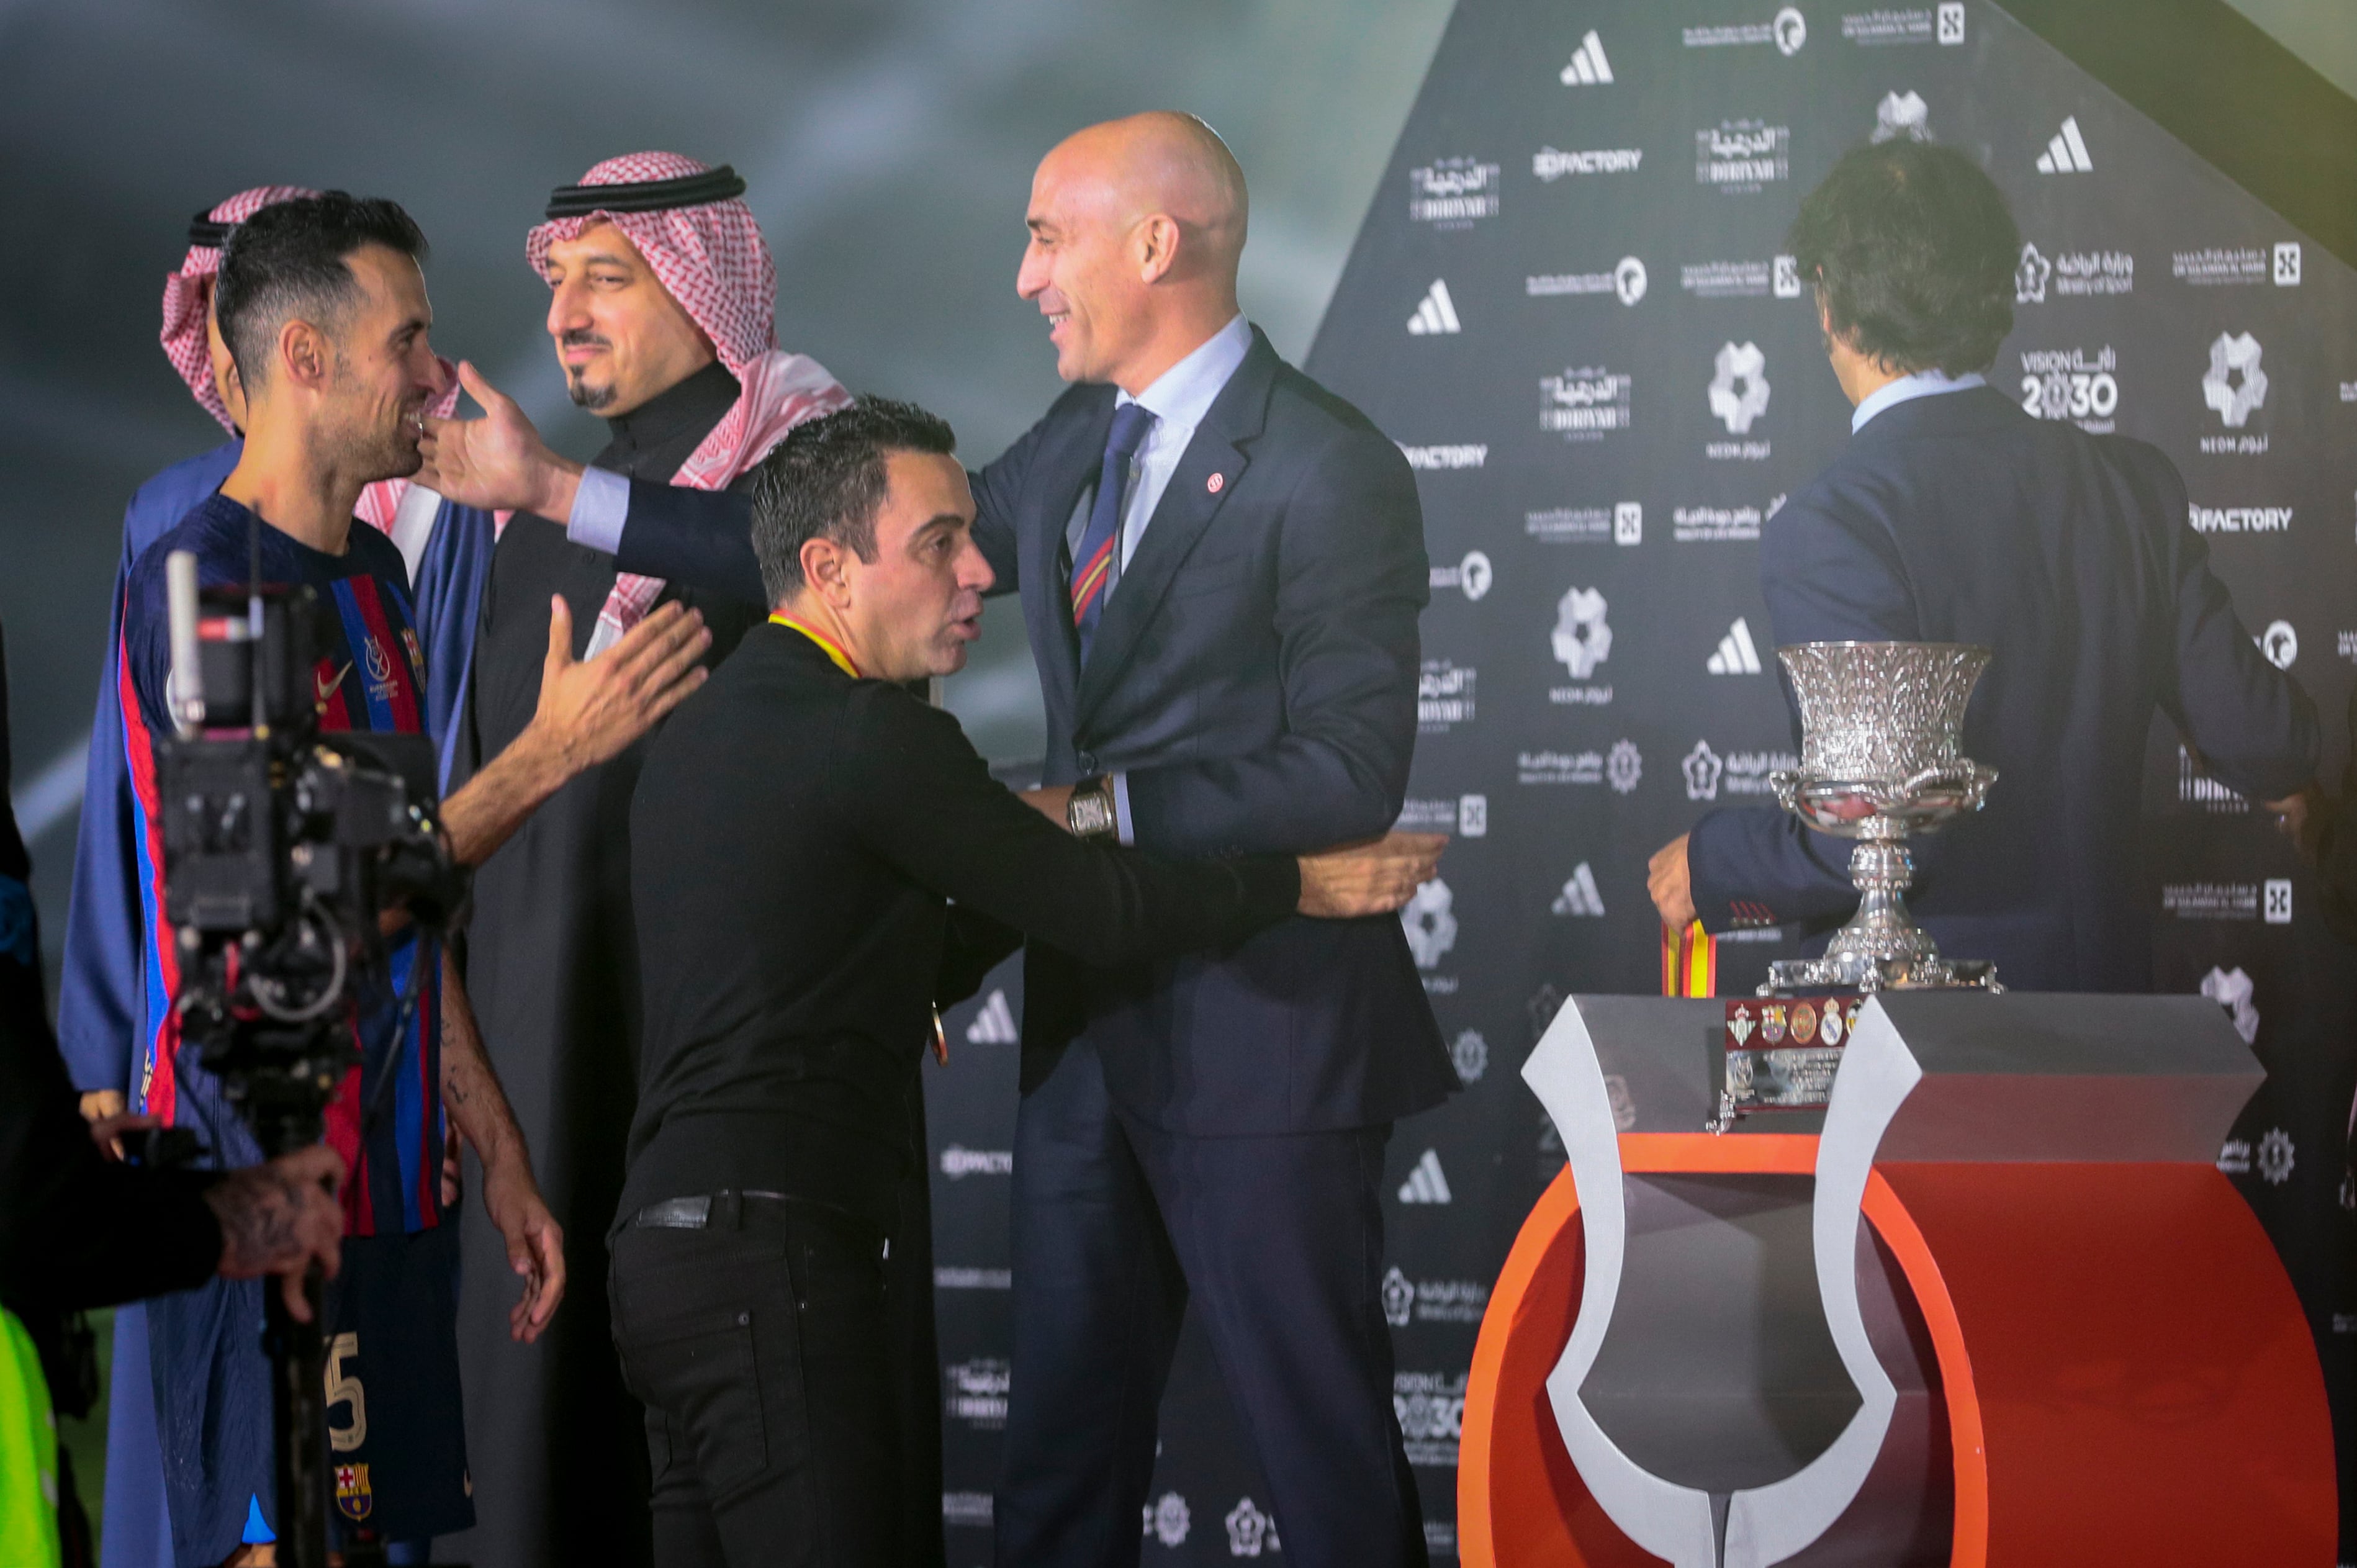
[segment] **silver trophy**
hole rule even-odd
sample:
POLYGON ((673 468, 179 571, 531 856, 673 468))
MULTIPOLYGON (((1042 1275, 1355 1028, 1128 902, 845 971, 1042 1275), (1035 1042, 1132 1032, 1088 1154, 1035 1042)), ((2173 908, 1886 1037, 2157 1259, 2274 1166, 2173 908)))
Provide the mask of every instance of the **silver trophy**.
POLYGON ((1969 986, 1997 990, 1993 962, 1943 958, 1932 938, 1912 922, 1902 899, 1913 871, 1907 838, 1982 807, 1997 773, 1960 755, 1961 727, 1967 702, 1993 650, 1976 645, 1896 642, 1813 642, 1777 650, 1797 697, 1803 729, 1801 767, 1770 776, 1779 802, 1817 830, 1857 840, 1849 873, 1862 897, 1857 914, 1835 934, 1822 958, 1773 961, 1764 993, 1969 986))

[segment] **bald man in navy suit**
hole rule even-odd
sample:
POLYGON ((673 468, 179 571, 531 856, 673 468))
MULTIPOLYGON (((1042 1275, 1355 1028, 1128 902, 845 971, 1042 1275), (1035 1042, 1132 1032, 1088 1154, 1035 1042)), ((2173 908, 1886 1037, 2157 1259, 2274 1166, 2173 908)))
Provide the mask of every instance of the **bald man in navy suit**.
MULTIPOLYGON (((1045 781, 1032 803, 1066 825, 1178 858, 1318 848, 1384 832, 1400 812, 1414 748, 1419 613, 1429 592, 1419 503, 1404 456, 1356 410, 1286 364, 1237 308, 1236 276, 1249 206, 1243 173, 1220 138, 1193 117, 1158 113, 1087 128, 1051 151, 1035 175, 1018 292, 1041 310, 1069 391, 1004 455, 974 476, 975 533, 1003 591, 1019 590, 1048 712, 1045 781)), ((1339 922, 1286 921, 1221 953, 1108 971, 1034 942, 1028 952, 1014 1199, 1016 1350, 994 1537, 1002 1564, 1134 1565, 1163 1388, 1189 1304, 1202 1315, 1294 1563, 1351 1568, 1426 1563, 1419 1501, 1393 1405, 1390 1337, 1381 1312, 1383 1158, 1393 1122, 1439 1103, 1458 1086, 1396 918, 1339 922)), ((479 505, 533 504, 627 570, 761 599, 743 498, 630 482, 555 459, 508 404, 456 444, 446 435, 438 489, 479 505)))
MULTIPOLYGON (((2147 444, 2034 418, 1980 376, 2010 328, 2018 235, 1999 192, 1977 166, 1953 149, 1900 139, 1852 151, 1803 206, 1789 247, 1815 287, 1833 368, 1856 408, 1849 446, 1762 530, 1761 584, 1778 645, 1843 639, 1975 643, 1996 650, 1964 717, 1964 752, 2000 773, 1986 810, 1918 843, 1910 909, 1950 956, 1991 960, 2014 990, 2143 992, 2152 986, 2151 933, 2139 863, 2140 791, 2150 721, 2159 711, 2218 779, 2298 825, 2312 797, 2321 737, 2311 700, 2253 643, 2189 521, 2185 486, 2168 458, 2147 444)), ((1831 924, 1856 908, 1846 842, 1816 832, 1775 807, 1717 809, 1652 858, 1650 886, 1663 922, 1680 929, 1698 916, 1707 931, 1784 922, 1831 924)))

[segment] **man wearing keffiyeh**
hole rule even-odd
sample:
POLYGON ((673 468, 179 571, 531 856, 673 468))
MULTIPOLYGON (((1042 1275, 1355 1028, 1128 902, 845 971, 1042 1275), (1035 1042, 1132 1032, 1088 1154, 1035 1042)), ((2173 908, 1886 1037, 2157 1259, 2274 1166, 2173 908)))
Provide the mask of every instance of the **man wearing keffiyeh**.
MULTIPOLYGON (((526 261, 552 289, 546 325, 575 403, 608 420, 611 436, 587 484, 637 478, 712 489, 734 486, 798 423, 843 406, 849 397, 814 360, 779 349, 772 328, 776 269, 733 171, 663 152, 609 158, 555 193, 525 245, 526 261)), ((575 1266, 594 1279, 605 1272, 598 1241, 617 1203, 640 1055, 637 948, 629 896, 628 813, 643 749, 635 746, 561 789, 478 875, 467 956, 468 986, 529 1144, 539 1155, 548 1200, 575 1242, 575 1266)), ((539 1357, 498 1355, 497 1240, 468 1230, 460 1337, 479 1522, 453 1550, 486 1562, 522 1564, 642 1560, 647 1548, 645 1441, 637 1407, 621 1388, 599 1293, 582 1291, 539 1357)), ((460 719, 460 761, 495 755, 534 714, 554 613, 579 651, 589 655, 673 601, 696 605, 712 632, 716 663, 762 612, 680 591, 567 541, 564 524, 583 474, 570 467, 560 488, 513 516, 500 533, 482 600, 470 688, 460 719)), ((468 426, 428 420, 428 463, 463 471, 468 426)), ((479 403, 505 403, 468 364, 460 379, 479 403)))
MULTIPOLYGON (((128 509, 89 754, 59 1007, 59 1041, 88 1116, 119 1113, 146 1068, 147 1044, 168 1001, 145 959, 141 906, 142 847, 117 681, 125 580, 139 553, 220 486, 242 456, 243 399, 235 367, 213 321, 213 288, 228 233, 263 207, 318 194, 299 186, 257 186, 199 211, 190 223, 187 253, 164 285, 161 347, 194 398, 230 434, 223 445, 166 469, 139 489, 128 509)), ((529 746, 519 747, 467 802, 453 799, 455 847, 470 862, 485 856, 540 800, 579 768, 635 737, 702 679, 686 662, 700 647, 698 629, 683 614, 646 624, 617 658, 599 666, 552 661, 551 699, 529 746)), ((368 485, 355 509, 359 519, 391 535, 406 559, 428 671, 426 727, 447 757, 448 716, 460 690, 473 640, 475 605, 491 551, 494 520, 401 478, 368 485)), ((150 1380, 145 1308, 134 1303, 116 1313, 103 1539, 106 1568, 147 1568, 171 1560, 150 1380)), ((445 362, 434 414, 448 414, 458 397, 455 369, 445 362)))

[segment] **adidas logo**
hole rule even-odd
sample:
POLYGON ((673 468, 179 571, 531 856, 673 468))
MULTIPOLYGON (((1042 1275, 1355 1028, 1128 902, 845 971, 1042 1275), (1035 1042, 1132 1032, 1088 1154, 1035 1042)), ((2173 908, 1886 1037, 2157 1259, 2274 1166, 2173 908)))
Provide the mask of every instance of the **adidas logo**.
POLYGON ((1706 663, 1707 672, 1717 675, 1761 673, 1762 668, 1745 618, 1738 618, 1706 663))
POLYGON ((994 988, 964 1032, 968 1043, 978 1045, 1005 1045, 1017 1043, 1018 1034, 1005 991, 994 988))
POLYGON ((1462 330, 1445 281, 1437 278, 1407 323, 1408 330, 1414 335, 1453 334, 1462 330))
POLYGON ((2092 172, 2092 161, 2074 116, 2064 119, 2059 132, 2050 139, 2048 150, 2036 160, 2036 170, 2041 173, 2092 172))
POLYGON ((1589 85, 1613 82, 1614 77, 1597 32, 1591 29, 1585 36, 1580 45, 1560 74, 1560 81, 1566 85, 1589 85))
POLYGON ((1558 917, 1601 917, 1607 914, 1589 864, 1582 861, 1576 868, 1551 906, 1552 912, 1558 917))
POLYGON ((1452 1201, 1450 1189, 1434 1148, 1426 1148, 1398 1191, 1399 1199, 1402 1203, 1444 1205, 1452 1201))

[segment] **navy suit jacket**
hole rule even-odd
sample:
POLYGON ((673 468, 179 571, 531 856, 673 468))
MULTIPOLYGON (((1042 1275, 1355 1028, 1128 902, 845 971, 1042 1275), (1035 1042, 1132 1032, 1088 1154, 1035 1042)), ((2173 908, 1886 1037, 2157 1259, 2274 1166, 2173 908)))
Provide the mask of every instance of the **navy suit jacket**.
MULTIPOLYGON (((1949 956, 1993 959, 2009 987, 2033 990, 2142 991, 2151 986, 2150 917, 2138 847, 2147 739, 2156 710, 2165 714, 2217 779, 2255 800, 2281 799, 2310 781, 2318 766, 2320 735, 2309 698, 2253 645, 2189 520, 2184 484, 2168 459, 2147 444, 2036 419, 1991 389, 1910 399, 1884 410, 1762 530, 1761 582, 1776 642, 1897 639, 1982 643, 1996 650, 1965 716, 1964 753, 2000 772, 1984 811, 1915 843, 1917 881, 1908 903, 1949 956)), ((1688 849, 1695 908, 1709 931, 1757 920, 1827 921, 1846 917, 1857 901, 1846 874, 1850 843, 1814 832, 1775 808, 1717 810, 1695 825, 1688 849)))
MULTIPOLYGON (((1070 783, 1093 772, 1125 772, 1136 847, 1177 858, 1316 849, 1387 831, 1402 808, 1415 744, 1419 613, 1429 594, 1419 502, 1404 456, 1360 413, 1282 360, 1257 329, 1251 350, 1200 424, 1103 615, 1084 671, 1071 620, 1065 527, 1099 473, 1116 392, 1110 385, 1076 385, 1000 457, 974 476, 977 540, 997 575, 996 592, 1019 591, 1047 709, 1046 783, 1070 783)), ((1023 1085, 1041 1082, 1069 1042, 1084 1034, 1099 1052, 1110 1091, 1128 1111, 1166 1132, 1197 1135, 1267 1134, 1375 1125, 1435 1105, 1458 1086, 1396 918, 1329 922, 1295 917, 1231 949, 1114 970, 1092 968, 1037 942, 1027 951, 1023 1085)), ((742 592, 754 582, 742 498, 634 483, 619 567, 742 592)))

